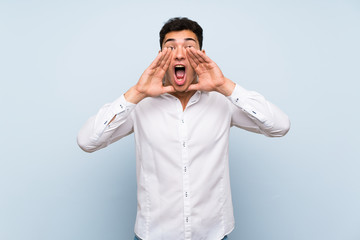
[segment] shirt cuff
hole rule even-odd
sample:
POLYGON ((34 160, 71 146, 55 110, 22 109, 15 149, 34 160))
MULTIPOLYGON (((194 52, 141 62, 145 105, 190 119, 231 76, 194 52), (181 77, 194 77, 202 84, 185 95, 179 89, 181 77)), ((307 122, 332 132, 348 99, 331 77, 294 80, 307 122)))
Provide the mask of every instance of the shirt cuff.
POLYGON ((232 103, 248 114, 251 118, 256 119, 261 122, 263 123, 267 120, 264 116, 256 107, 251 104, 251 100, 256 100, 252 98, 257 98, 254 96, 252 96, 251 92, 247 90, 240 86, 237 83, 231 95, 227 97, 232 103))
POLYGON ((120 97, 110 104, 110 105, 107 109, 107 111, 103 119, 103 125, 105 126, 109 125, 110 121, 112 120, 115 115, 116 117, 113 122, 114 122, 120 119, 125 119, 135 107, 136 105, 125 100, 124 94, 120 96, 120 97))
POLYGON ((110 108, 113 115, 117 115, 121 113, 130 113, 135 107, 137 105, 130 102, 128 102, 125 98, 123 93, 121 96, 112 103, 110 108))
POLYGON ((237 83, 231 95, 227 97, 232 103, 242 108, 246 99, 247 94, 247 90, 246 90, 239 85, 237 83))

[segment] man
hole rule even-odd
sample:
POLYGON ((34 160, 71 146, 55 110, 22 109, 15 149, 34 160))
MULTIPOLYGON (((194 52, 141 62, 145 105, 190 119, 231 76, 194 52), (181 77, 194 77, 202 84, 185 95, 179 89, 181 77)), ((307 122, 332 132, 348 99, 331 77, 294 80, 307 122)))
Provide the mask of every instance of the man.
POLYGON ((152 240, 171 240, 192 239, 221 240, 234 229, 234 221, 230 187, 228 156, 229 127, 235 126, 271 137, 282 137, 288 132, 290 124, 287 116, 258 93, 248 91, 225 77, 217 65, 202 51, 202 28, 195 22, 186 18, 173 18, 166 23, 160 32, 160 44, 161 50, 153 62, 144 72, 137 83, 119 98, 112 103, 104 105, 94 117, 90 118, 80 131, 78 137, 78 144, 84 151, 92 152, 102 148, 133 132, 135 133, 136 151, 137 193, 138 206, 135 227, 135 239, 152 240))

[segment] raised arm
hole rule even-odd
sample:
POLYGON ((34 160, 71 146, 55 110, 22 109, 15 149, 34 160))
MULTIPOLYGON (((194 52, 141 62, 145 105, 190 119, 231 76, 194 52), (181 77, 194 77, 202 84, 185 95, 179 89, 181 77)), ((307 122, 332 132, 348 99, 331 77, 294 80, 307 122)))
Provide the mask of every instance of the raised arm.
POLYGON ((230 107, 231 108, 232 120, 231 124, 249 131, 260 133, 270 137, 280 137, 285 135, 290 129, 290 122, 288 116, 277 107, 265 99, 261 94, 246 90, 225 77, 216 63, 207 56, 204 51, 200 51, 193 48, 188 48, 187 53, 190 63, 195 70, 198 76, 198 83, 189 86, 188 90, 216 91, 227 97, 232 103, 230 107))
POLYGON ((104 105, 95 116, 91 117, 84 125, 78 133, 77 141, 80 148, 87 152, 93 152, 107 146, 112 143, 133 132, 133 121, 131 117, 131 112, 140 101, 146 97, 152 97, 161 95, 161 94, 174 91, 173 86, 163 86, 162 80, 170 64, 171 58, 171 50, 164 48, 162 52, 160 52, 152 63, 144 72, 136 85, 135 85, 119 98, 112 103, 104 105))
POLYGON ((258 93, 253 91, 249 91, 243 88, 237 84, 233 92, 228 98, 232 103, 230 103, 232 111, 232 115, 231 122, 232 126, 236 126, 252 132, 260 133, 266 136, 271 137, 281 137, 287 134, 290 128, 290 122, 288 116, 276 106, 270 102, 265 99, 262 95, 258 93))
POLYGON ((164 48, 158 55, 152 63, 144 72, 140 78, 137 84, 128 90, 125 94, 125 98, 130 102, 136 104, 146 97, 155 97, 165 93, 172 92, 176 90, 171 86, 163 86, 162 81, 171 61, 171 57, 172 53, 170 49, 164 48))

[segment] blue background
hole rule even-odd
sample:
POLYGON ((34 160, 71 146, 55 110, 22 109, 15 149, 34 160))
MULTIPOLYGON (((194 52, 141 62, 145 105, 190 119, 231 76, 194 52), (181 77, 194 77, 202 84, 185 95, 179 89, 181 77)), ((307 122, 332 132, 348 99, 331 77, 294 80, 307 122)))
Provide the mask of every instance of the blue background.
POLYGON ((289 115, 293 126, 285 138, 272 139, 233 128, 231 133, 230 154, 231 178, 236 228, 229 236, 231 240, 360 240, 360 176, 359 125, 360 9, 359 1, 344 0, 340 1, 264 1, 131 1, 1 1, 0 3, 0 107, 1 111, 0 198, 0 240, 76 240, 80 239, 99 240, 132 239, 136 210, 135 150, 133 135, 129 136, 100 151, 90 154, 81 151, 76 142, 76 136, 82 124, 106 102, 111 102, 136 83, 141 74, 155 57, 159 48, 158 33, 164 22, 171 17, 186 16, 199 22, 204 30, 204 50, 218 64, 226 76, 246 88, 260 92, 289 115))

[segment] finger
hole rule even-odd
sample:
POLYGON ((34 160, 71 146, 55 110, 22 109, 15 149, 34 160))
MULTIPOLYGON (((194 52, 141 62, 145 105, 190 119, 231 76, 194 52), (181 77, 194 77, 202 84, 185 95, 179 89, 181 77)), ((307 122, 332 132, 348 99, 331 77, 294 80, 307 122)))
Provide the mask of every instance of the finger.
POLYGON ((188 50, 187 52, 188 59, 190 63, 190 64, 195 70, 196 72, 197 66, 197 65, 193 58, 189 55, 191 54, 188 50))
POLYGON ((169 55, 165 62, 163 69, 164 71, 168 71, 166 70, 169 68, 171 61, 173 52, 172 54, 172 51, 169 51, 169 54, 167 55, 169 55))
POLYGON ((189 56, 191 60, 192 59, 196 65, 200 65, 198 64, 200 63, 197 58, 194 54, 194 49, 190 48, 189 49, 188 47, 187 52, 189 56))
POLYGON ((191 48, 190 49, 190 50, 196 60, 197 60, 198 64, 202 63, 204 62, 202 58, 199 56, 198 52, 199 52, 201 51, 191 48))
POLYGON ((188 90, 187 88, 186 92, 195 90, 196 91, 201 89, 201 87, 199 83, 195 83, 197 84, 193 84, 189 85, 188 90))
POLYGON ((168 93, 175 92, 175 90, 173 86, 166 86, 161 89, 163 89, 163 93, 168 93))
POLYGON ((158 66, 160 62, 163 57, 163 53, 161 52, 159 52, 157 56, 150 65, 149 68, 153 69, 157 67, 158 66))
POLYGON ((171 60, 172 52, 171 50, 167 50, 167 51, 160 65, 161 68, 165 71, 167 70, 170 64, 171 60))
POLYGON ((189 54, 189 55, 193 60, 196 64, 199 64, 199 62, 194 54, 194 49, 190 48, 188 48, 187 51, 189 54))
POLYGON ((169 67, 171 61, 171 57, 172 51, 169 49, 164 49, 163 52, 164 56, 161 60, 161 61, 156 69, 154 69, 154 75, 161 79, 164 77, 165 73, 169 67))
POLYGON ((164 64, 164 59, 166 59, 168 53, 168 49, 166 48, 165 47, 162 51, 162 53, 163 57, 161 58, 159 62, 158 67, 162 67, 164 64))
POLYGON ((207 63, 211 63, 212 61, 205 53, 201 51, 197 51, 198 56, 202 59, 202 61, 207 63))
POLYGON ((163 48, 161 52, 162 52, 163 56, 162 61, 164 59, 170 50, 167 48, 163 48))

